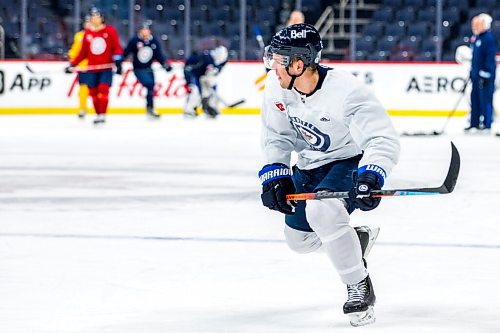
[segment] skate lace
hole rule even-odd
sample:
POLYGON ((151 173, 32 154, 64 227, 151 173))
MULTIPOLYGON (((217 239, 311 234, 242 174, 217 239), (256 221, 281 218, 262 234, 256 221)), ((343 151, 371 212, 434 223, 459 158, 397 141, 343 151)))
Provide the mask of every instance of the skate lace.
POLYGON ((365 280, 353 285, 349 285, 347 286, 348 290, 348 301, 351 302, 359 301, 363 301, 368 290, 367 283, 366 285, 365 280))

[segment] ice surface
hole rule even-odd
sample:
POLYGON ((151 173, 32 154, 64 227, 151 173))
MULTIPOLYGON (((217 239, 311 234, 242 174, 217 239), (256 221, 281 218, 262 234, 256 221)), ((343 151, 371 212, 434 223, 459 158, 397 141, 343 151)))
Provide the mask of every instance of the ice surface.
MULTIPOLYGON (((454 140, 462 156, 461 173, 454 194, 439 196, 386 198, 374 212, 352 214, 352 224, 380 225, 381 234, 369 257, 369 268, 378 299, 375 308, 377 323, 363 328, 352 328, 341 311, 347 292, 324 254, 299 255, 289 250, 283 240, 281 215, 261 207, 257 174, 260 167, 259 116, 228 116, 212 121, 204 118, 188 121, 178 116, 166 116, 156 123, 139 116, 110 116, 106 125, 94 129, 90 118, 83 122, 68 116, 4 116, 0 121, 0 333, 105 333, 236 332, 240 333, 351 332, 500 332, 497 302, 500 297, 500 195, 500 137, 462 135, 463 119, 453 119, 443 137, 403 137, 401 160, 388 180, 386 187, 439 186, 446 173, 450 155, 449 141, 454 140)), ((418 119, 393 119, 399 130, 441 130, 444 118, 418 119)))

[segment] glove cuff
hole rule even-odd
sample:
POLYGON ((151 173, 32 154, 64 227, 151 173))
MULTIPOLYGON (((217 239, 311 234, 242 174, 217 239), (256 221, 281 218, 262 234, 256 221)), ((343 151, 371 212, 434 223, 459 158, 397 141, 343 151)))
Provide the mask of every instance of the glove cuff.
POLYGON ((283 178, 291 178, 291 171, 289 167, 283 164, 277 163, 275 164, 265 165, 260 171, 258 175, 263 185, 275 180, 283 178))
POLYGON ((384 169, 377 165, 373 164, 368 164, 358 168, 358 176, 365 172, 375 174, 378 178, 382 188, 386 177, 386 173, 384 169))

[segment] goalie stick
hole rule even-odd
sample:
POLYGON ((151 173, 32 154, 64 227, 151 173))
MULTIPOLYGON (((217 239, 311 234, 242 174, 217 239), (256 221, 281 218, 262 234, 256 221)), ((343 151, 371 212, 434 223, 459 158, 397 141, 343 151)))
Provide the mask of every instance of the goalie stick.
MULTIPOLYGON (((410 196, 417 195, 428 195, 447 194, 452 192, 456 184, 459 173, 460 165, 460 155, 455 145, 451 141, 451 147, 452 151, 450 163, 446 178, 441 186, 432 188, 415 188, 403 189, 381 190, 372 191, 371 196, 374 197, 410 196)), ((335 198, 349 198, 349 192, 320 191, 316 193, 307 193, 291 194, 286 196, 287 200, 317 200, 335 198)))

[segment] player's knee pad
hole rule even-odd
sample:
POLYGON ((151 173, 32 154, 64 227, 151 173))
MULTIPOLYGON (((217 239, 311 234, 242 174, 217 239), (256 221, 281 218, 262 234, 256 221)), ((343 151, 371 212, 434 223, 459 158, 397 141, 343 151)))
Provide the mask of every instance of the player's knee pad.
POLYGON ((297 230, 285 225, 284 233, 286 241, 289 247, 294 251, 300 253, 308 253, 313 252, 319 249, 322 245, 321 241, 317 235, 313 232, 305 232, 297 230))
POLYGON ((201 101, 201 97, 199 93, 198 88, 195 86, 190 87, 190 91, 187 97, 185 109, 191 112, 194 110, 200 105, 201 101))
POLYGON ((91 87, 90 86, 89 91, 90 96, 94 96, 93 97, 97 96, 98 92, 98 87, 91 87))
POLYGON ((307 202, 306 207, 306 214, 307 220, 312 229, 318 234, 323 243, 335 240, 340 237, 351 229, 348 226, 350 218, 342 200, 336 199, 328 199, 326 200, 312 200, 307 202))

